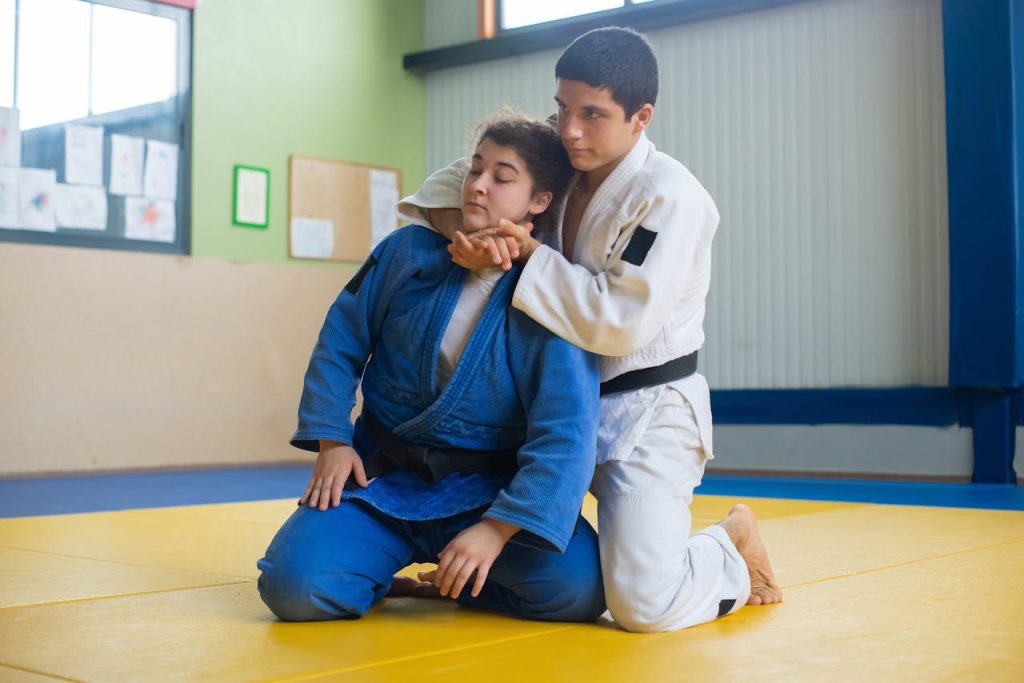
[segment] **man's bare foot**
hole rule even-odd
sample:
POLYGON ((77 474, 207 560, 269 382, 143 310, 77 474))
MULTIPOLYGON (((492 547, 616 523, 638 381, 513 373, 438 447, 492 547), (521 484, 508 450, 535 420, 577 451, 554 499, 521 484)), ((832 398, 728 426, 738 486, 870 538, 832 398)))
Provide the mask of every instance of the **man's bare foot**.
POLYGON ((439 590, 433 583, 403 576, 395 576, 386 597, 407 597, 431 599, 435 598, 439 599, 441 598, 439 590))
POLYGON ((727 518, 719 523, 726 531, 746 563, 750 577, 751 590, 747 605, 763 605, 782 602, 783 598, 782 591, 776 583, 765 546, 759 532, 757 521, 750 507, 743 504, 737 504, 731 510, 727 518))

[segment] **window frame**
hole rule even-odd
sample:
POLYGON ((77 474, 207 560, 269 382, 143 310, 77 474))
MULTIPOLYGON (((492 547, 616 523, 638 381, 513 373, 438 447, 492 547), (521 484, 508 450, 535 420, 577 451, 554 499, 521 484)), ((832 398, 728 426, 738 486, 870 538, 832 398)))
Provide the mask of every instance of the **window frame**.
POLYGON ((493 6, 489 13, 481 11, 480 15, 491 24, 487 37, 493 37, 516 31, 528 29, 540 29, 556 23, 587 18, 597 15, 608 16, 628 9, 633 6, 640 5, 646 5, 659 0, 650 0, 638 2, 634 0, 619 0, 620 6, 604 10, 597 10, 546 21, 538 22, 508 29, 501 26, 503 7, 510 0, 480 0, 481 8, 489 3, 493 6))
MULTIPOLYGON (((496 35, 461 44, 444 46, 405 54, 403 58, 403 69, 418 74, 425 74, 444 69, 519 56, 552 49, 563 49, 577 37, 592 29, 608 26, 622 26, 645 32, 660 30, 670 26, 687 24, 812 1, 808 0, 651 0, 651 1, 504 31, 496 35)), ((483 17, 488 6, 493 10, 495 0, 480 0, 482 4, 478 12, 480 35, 484 37, 486 26, 483 17)), ((491 19, 489 26, 495 26, 498 19, 491 19)))
MULTIPOLYGON (((184 6, 188 3, 168 2, 164 0, 79 0, 91 4, 139 12, 174 20, 178 23, 177 40, 177 93, 174 99, 178 115, 179 141, 177 196, 175 200, 175 238, 171 243, 97 234, 89 230, 59 228, 54 232, 20 229, 0 228, 0 243, 13 242, 57 246, 187 255, 191 254, 191 151, 192 11, 184 6)), ((105 126, 130 120, 133 116, 122 114, 132 108, 94 115, 68 122, 105 126)), ((17 97, 17 77, 19 32, 17 28, 20 4, 27 0, 15 0, 15 97, 17 97)), ((108 196, 108 216, 110 196, 108 185, 103 187, 108 196)))

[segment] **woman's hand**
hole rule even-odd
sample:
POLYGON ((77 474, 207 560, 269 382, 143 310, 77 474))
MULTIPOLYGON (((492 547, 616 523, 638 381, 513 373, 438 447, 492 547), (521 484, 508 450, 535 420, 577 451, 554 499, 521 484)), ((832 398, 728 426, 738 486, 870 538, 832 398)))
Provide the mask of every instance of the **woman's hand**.
POLYGON ((321 511, 325 511, 329 504, 335 508, 340 504, 342 490, 350 475, 354 476, 356 482, 364 488, 368 485, 362 461, 359 455, 348 445, 339 442, 320 440, 320 451, 309 483, 299 501, 299 505, 308 504, 310 508, 317 508, 321 511))
POLYGON ((484 585, 491 567, 509 539, 521 528, 507 523, 485 518, 476 524, 460 532, 440 553, 438 567, 433 576, 421 575, 421 579, 431 578, 441 595, 457 599, 475 571, 476 577, 471 593, 472 597, 478 597, 484 585))

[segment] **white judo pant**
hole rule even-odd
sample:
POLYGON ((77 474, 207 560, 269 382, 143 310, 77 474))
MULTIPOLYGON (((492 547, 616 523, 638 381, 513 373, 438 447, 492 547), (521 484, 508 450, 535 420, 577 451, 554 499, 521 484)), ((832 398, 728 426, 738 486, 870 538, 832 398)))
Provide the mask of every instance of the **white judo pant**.
POLYGON ((740 609, 750 596, 750 582, 746 564, 722 527, 716 524, 690 536, 692 492, 702 479, 706 460, 712 457, 710 401, 707 383, 700 374, 670 384, 602 397, 597 466, 591 489, 598 501, 599 544, 607 605, 612 617, 624 630, 640 632, 671 631, 703 623, 740 609))

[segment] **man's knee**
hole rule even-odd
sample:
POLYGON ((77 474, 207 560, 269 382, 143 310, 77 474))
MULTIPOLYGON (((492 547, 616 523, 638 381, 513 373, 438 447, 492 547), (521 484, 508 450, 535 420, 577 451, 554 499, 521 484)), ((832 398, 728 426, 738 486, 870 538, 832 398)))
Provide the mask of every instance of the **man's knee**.
POLYGON ((261 561, 260 567, 262 571, 257 584, 261 598, 268 607, 280 620, 294 622, 315 621, 359 617, 369 609, 372 600, 360 599, 358 586, 353 582, 342 582, 326 591, 318 584, 316 576, 304 571, 268 565, 261 561))

